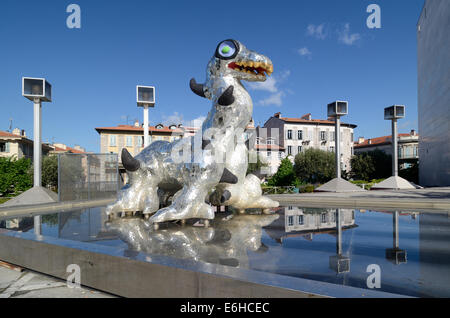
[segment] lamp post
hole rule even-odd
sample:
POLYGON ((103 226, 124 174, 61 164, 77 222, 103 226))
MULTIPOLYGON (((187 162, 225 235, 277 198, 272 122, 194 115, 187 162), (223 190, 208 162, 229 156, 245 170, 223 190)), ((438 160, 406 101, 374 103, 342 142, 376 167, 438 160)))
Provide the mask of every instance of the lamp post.
POLYGON ((384 189, 390 189, 394 190, 403 189, 415 189, 416 187, 412 184, 406 180, 398 176, 398 137, 397 120, 405 117, 405 105, 393 105, 384 109, 384 120, 391 120, 392 134, 392 176, 385 180, 379 183, 372 186, 371 190, 384 189))
POLYGON ((405 105, 393 105, 384 109, 384 120, 391 120, 392 134, 392 176, 397 177, 398 175, 398 137, 397 120, 405 117, 405 105))
POLYGON ((34 105, 34 151, 33 155, 34 171, 34 180, 33 187, 41 187, 41 174, 42 150, 41 107, 41 101, 51 102, 51 85, 43 78, 36 78, 22 77, 22 95, 28 99, 33 101, 34 105))
MULTIPOLYGON (((41 111, 41 102, 51 102, 51 85, 43 78, 38 78, 22 77, 22 95, 26 98, 33 101, 34 105, 34 136, 33 153, 34 177, 33 188, 37 189, 41 187, 42 173, 42 131, 41 122, 42 118, 41 111)), ((40 235, 41 231, 41 220, 40 216, 34 216, 34 223, 35 233, 40 235)))
POLYGON ((342 254, 342 217, 340 209, 336 209, 335 215, 336 217, 336 255, 330 256, 329 261, 329 265, 330 269, 334 270, 337 274, 348 272, 350 271, 350 258, 342 254))
POLYGON ((332 117, 335 118, 335 155, 336 177, 330 181, 314 190, 317 192, 357 192, 366 191, 361 188, 341 178, 341 164, 340 133, 340 117, 348 114, 348 101, 335 101, 328 104, 327 107, 327 111, 328 117, 332 117))
POLYGON ((155 103, 155 86, 145 86, 137 85, 136 88, 137 99, 137 103, 138 107, 143 107, 143 112, 144 122, 143 126, 144 132, 144 148, 149 145, 149 130, 148 111, 148 107, 154 107, 155 103))
POLYGON ((335 152, 336 178, 341 178, 341 162, 340 153, 341 155, 340 148, 340 117, 348 114, 348 101, 336 101, 327 105, 327 113, 328 117, 335 117, 335 152))

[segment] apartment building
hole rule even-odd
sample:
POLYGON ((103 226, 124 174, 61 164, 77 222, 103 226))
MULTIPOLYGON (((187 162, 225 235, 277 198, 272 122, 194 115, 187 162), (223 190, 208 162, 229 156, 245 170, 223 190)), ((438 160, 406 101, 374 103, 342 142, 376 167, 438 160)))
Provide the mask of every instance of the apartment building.
MULTIPOLYGON (((22 130, 16 127, 12 132, 0 131, 0 157, 13 157, 17 159, 26 158, 33 159, 34 148, 34 144, 33 140, 27 138, 25 130, 22 130)), ((42 144, 42 155, 46 155, 53 149, 50 145, 42 144)))
MULTIPOLYGON (((400 169, 404 169, 409 167, 413 164, 418 162, 419 158, 419 136, 415 130, 411 130, 410 133, 404 133, 398 134, 398 157, 400 169)), ((376 149, 383 151, 387 154, 392 155, 392 135, 385 136, 367 139, 360 137, 358 139, 354 144, 354 153, 357 154, 372 151, 376 149)))
MULTIPOLYGON (((298 118, 292 117, 282 117, 280 111, 268 119, 262 128, 257 127, 257 144, 261 149, 263 145, 269 146, 266 151, 259 150, 263 157, 267 157, 270 163, 271 171, 276 172, 281 160, 286 157, 289 157, 293 163, 296 155, 310 148, 320 149, 326 151, 335 152, 335 122, 331 119, 324 120, 311 118, 311 113, 298 118), (277 151, 273 151, 272 146, 276 146, 277 151)), ((343 170, 350 171, 350 160, 353 153, 353 140, 354 130, 357 126, 353 124, 341 123, 341 166, 343 170)))

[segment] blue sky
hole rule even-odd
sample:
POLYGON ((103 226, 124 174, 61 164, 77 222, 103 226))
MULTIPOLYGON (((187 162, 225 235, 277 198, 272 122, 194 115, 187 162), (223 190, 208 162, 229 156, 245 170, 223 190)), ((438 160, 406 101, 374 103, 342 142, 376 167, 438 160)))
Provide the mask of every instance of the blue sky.
POLYGON ((349 114, 342 121, 356 124, 355 136, 374 137, 390 134, 390 123, 383 120, 383 108, 395 104, 406 104, 406 117, 399 122, 399 132, 417 129, 417 81, 416 26, 424 0, 380 0, 216 1, 107 1, 93 0, 49 1, 1 0, 0 6, 0 130, 8 130, 10 117, 14 127, 25 129, 31 138, 33 127, 32 103, 21 96, 21 76, 46 77, 53 87, 53 103, 43 103, 43 141, 78 144, 90 151, 99 151, 99 137, 94 127, 122 125, 142 117, 142 109, 135 105, 135 88, 137 84, 156 86, 156 107, 150 110, 150 124, 165 123, 182 118, 185 123, 206 115, 212 105, 189 91, 189 78, 194 77, 200 82, 204 81, 206 65, 219 41, 229 38, 237 39, 251 49, 270 57, 274 64, 274 73, 269 81, 262 85, 246 85, 254 101, 254 120, 261 125, 276 111, 289 118, 311 113, 313 118, 326 119, 326 104, 336 99, 349 101, 349 114), (81 7, 81 29, 68 29, 66 7, 73 2, 81 7), (373 2, 381 7, 381 29, 368 29, 366 7, 373 2))

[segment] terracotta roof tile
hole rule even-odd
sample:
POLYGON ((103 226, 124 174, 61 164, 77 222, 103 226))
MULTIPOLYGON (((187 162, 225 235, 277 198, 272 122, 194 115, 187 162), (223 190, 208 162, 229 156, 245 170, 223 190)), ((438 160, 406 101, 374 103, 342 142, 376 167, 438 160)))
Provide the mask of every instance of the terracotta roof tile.
MULTIPOLYGON (((387 144, 391 144, 392 140, 392 135, 388 135, 390 136, 385 136, 367 139, 360 143, 356 142, 354 144, 354 148, 359 148, 366 147, 383 145, 387 144)), ((411 135, 408 133, 401 133, 397 135, 399 136, 397 137, 406 137, 411 135)))

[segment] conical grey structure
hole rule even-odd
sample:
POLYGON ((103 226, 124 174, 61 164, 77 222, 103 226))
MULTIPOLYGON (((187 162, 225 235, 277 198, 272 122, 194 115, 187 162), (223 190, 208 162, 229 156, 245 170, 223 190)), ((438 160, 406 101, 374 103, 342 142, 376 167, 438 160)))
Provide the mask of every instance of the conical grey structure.
POLYGON ((417 188, 413 184, 406 180, 400 177, 396 176, 392 176, 387 179, 383 181, 372 186, 371 189, 376 190, 384 190, 388 189, 390 190, 415 189, 417 188))
POLYGON ((28 205, 48 203, 58 202, 58 195, 52 191, 46 188, 42 187, 33 187, 25 192, 1 205, 0 207, 9 207, 23 205, 28 205))
POLYGON ((338 192, 336 193, 345 192, 360 192, 367 191, 341 178, 335 178, 314 190, 317 192, 338 192))

